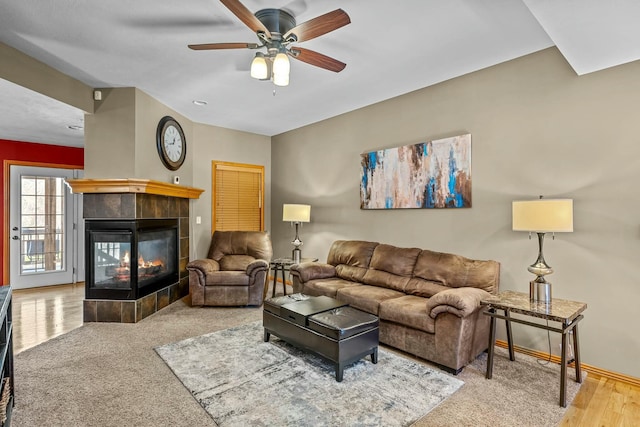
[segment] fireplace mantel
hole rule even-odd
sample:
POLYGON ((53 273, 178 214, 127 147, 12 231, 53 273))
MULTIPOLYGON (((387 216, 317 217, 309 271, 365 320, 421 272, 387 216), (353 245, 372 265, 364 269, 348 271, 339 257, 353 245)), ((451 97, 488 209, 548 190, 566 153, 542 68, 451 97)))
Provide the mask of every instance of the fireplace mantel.
POLYGON ((74 193, 136 193, 151 194, 192 199, 198 199, 204 190, 197 188, 178 185, 145 179, 129 179, 73 179, 67 181, 74 193))

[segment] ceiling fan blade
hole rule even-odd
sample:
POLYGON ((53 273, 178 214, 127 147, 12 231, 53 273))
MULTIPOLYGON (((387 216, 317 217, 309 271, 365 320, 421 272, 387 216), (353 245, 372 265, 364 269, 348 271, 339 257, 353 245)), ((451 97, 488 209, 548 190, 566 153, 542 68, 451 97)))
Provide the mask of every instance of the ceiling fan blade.
POLYGON ((297 47, 293 47, 289 51, 292 57, 306 63, 335 72, 341 72, 346 66, 346 64, 333 58, 327 56, 311 50, 297 47))
POLYGON ((283 36, 283 40, 287 40, 292 34, 298 42, 307 41, 342 27, 350 23, 350 18, 347 13, 341 9, 337 9, 333 11, 317 17, 298 25, 290 30, 283 36))
POLYGON ((238 0, 219 0, 235 15, 247 26, 256 33, 262 32, 269 38, 271 38, 271 33, 257 17, 238 0))
POLYGON ((206 50, 229 49, 240 49, 244 48, 251 49, 256 49, 259 45, 255 43, 210 43, 206 44, 191 44, 187 46, 193 50, 206 50))

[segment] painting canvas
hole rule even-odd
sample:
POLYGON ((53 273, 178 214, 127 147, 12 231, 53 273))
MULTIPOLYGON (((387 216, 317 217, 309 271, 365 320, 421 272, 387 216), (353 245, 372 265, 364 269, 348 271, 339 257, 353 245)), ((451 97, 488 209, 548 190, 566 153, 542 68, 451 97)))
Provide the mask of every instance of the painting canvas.
POLYGON ((471 134, 457 136, 410 145, 364 153, 361 160, 361 182, 360 186, 361 202, 361 209, 435 208, 471 208, 471 134))

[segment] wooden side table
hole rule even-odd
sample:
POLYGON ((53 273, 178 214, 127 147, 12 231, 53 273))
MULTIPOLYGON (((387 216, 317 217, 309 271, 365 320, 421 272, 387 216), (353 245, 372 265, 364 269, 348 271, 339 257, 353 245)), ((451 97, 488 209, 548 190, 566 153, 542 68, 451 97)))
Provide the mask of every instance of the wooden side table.
POLYGON ((583 318, 582 312, 588 307, 585 303, 559 299, 553 299, 549 305, 542 302, 534 302, 530 300, 528 294, 511 291, 505 291, 492 298, 482 301, 482 305, 487 305, 488 309, 483 313, 491 317, 486 379, 492 379, 495 338, 496 319, 504 319, 506 323, 508 347, 510 360, 515 360, 511 329, 511 322, 518 323, 562 334, 561 345, 561 369, 560 398, 559 403, 561 407, 566 407, 566 382, 568 361, 567 354, 568 333, 573 332, 573 345, 575 364, 576 382, 582 383, 578 331, 578 324, 583 318), (512 313, 538 318, 560 323, 561 327, 555 327, 544 324, 537 323, 511 316, 512 313), (497 313, 498 310, 504 311, 504 315, 497 313))
MULTIPOLYGON (((291 266, 295 263, 292 258, 278 258, 271 260, 270 266, 273 272, 274 272, 273 281, 272 297, 275 297, 276 289, 278 272, 281 272, 282 281, 283 285, 283 294, 286 295, 286 288, 285 271, 288 271, 291 266)), ((300 262, 314 262, 318 261, 318 258, 302 258, 300 262)))

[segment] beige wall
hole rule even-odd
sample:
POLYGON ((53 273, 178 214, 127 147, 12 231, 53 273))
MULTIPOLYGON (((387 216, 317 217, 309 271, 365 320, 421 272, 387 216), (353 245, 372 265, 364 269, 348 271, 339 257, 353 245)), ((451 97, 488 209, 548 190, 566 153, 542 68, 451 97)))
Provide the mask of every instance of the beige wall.
POLYGON ((77 80, 72 78, 45 64, 32 58, 17 50, 0 42, 0 78, 42 94, 87 112, 93 112, 93 92, 92 88, 77 80))
POLYGON ((85 119, 85 178, 135 178, 148 179, 171 183, 175 175, 179 176, 181 185, 192 186, 192 161, 194 148, 198 141, 193 141, 192 122, 137 88, 118 88, 116 89, 101 89, 103 101, 96 101, 95 114, 86 114, 85 119), (156 134, 158 123, 166 115, 171 116, 178 121, 183 129, 187 143, 187 152, 184 164, 176 172, 166 168, 161 161, 157 151, 156 134))
POLYGON ((205 257, 208 251, 212 233, 211 216, 212 205, 211 196, 212 172, 212 160, 259 165, 265 166, 265 226, 268 231, 271 220, 271 139, 265 136, 199 124, 194 124, 194 138, 197 142, 194 152, 193 173, 194 187, 206 189, 199 199, 193 204, 191 224, 194 234, 191 246, 196 252, 191 254, 193 259, 205 257), (203 219, 201 224, 195 224, 194 216, 199 216, 203 219))
MULTIPOLYGON (((414 246, 502 262, 501 288, 526 292, 532 276, 525 268, 536 259, 537 241, 528 239, 526 233, 511 232, 510 208, 513 200, 545 196, 574 198, 575 233, 558 234, 555 240, 547 239, 544 256, 556 272, 548 278, 553 284, 554 297, 583 301, 589 304, 580 328, 583 362, 640 378, 640 336, 637 332, 637 303, 640 299, 640 275, 636 264, 640 258, 640 196, 633 183, 640 180, 640 121, 637 114, 640 101, 640 61, 578 78, 557 50, 552 48, 274 137, 272 141, 273 236, 275 256, 289 254, 293 232, 280 218, 283 203, 311 203, 312 222, 302 229, 303 256, 315 256, 325 261, 330 242, 339 238, 373 240, 403 246, 414 246), (388 210, 364 211, 359 209, 360 153, 449 136, 468 132, 472 134, 473 208, 456 210, 388 210)), ((518 324, 514 329, 516 344, 547 351, 547 334, 518 324)), ((557 334, 552 334, 552 353, 559 354, 557 334)))
POLYGON ((165 182, 172 182, 175 175, 180 176, 180 185, 192 186, 204 190, 199 199, 192 201, 190 212, 191 260, 206 256, 212 231, 211 224, 211 193, 212 173, 211 166, 213 160, 261 165, 265 167, 265 223, 267 228, 270 223, 271 171, 271 141, 269 137, 211 126, 192 122, 137 88, 120 88, 115 89, 102 89, 103 100, 96 103, 95 113, 86 115, 85 120, 85 178, 134 178, 149 179, 165 182), (156 131, 159 120, 166 115, 172 116, 181 124, 187 141, 187 154, 185 162, 176 172, 165 168, 158 155, 156 145, 156 131), (196 224, 196 217, 201 217, 201 224, 196 224))

